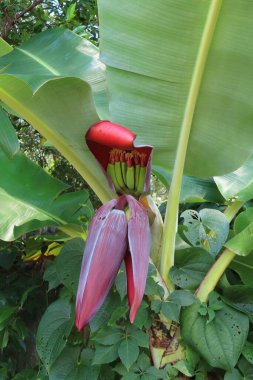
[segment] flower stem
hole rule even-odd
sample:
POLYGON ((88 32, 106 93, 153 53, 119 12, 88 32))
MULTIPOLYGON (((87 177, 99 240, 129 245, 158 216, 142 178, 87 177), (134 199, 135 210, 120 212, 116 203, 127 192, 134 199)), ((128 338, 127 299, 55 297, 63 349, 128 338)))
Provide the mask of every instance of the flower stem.
MULTIPOLYGON (((236 254, 228 249, 225 249, 223 252, 210 269, 201 283, 195 294, 201 302, 206 302, 207 299, 210 292, 214 290, 218 282, 222 276, 226 269, 234 258, 236 254)), ((243 205, 243 202, 237 202, 233 203, 227 207, 224 214, 230 223, 243 205)))
POLYGON ((169 290, 173 290, 173 285, 168 275, 170 269, 174 264, 174 255, 175 239, 177 227, 178 212, 178 208, 180 196, 180 191, 182 180, 186 154, 193 116, 198 95, 207 56, 212 39, 221 4, 221 0, 213 0, 210 5, 205 26, 200 44, 190 87, 181 129, 172 178, 170 189, 168 196, 165 218, 164 232, 164 236, 161 254, 161 267, 160 272, 169 290))

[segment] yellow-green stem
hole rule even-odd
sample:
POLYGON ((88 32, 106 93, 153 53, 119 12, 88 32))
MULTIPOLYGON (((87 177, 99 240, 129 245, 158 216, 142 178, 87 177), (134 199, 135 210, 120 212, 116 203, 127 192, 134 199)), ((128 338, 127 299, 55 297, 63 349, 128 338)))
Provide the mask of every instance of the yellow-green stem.
POLYGON ((232 203, 228 206, 224 212, 224 214, 230 223, 232 220, 240 209, 242 208, 243 204, 243 202, 237 201, 232 203))
MULTIPOLYGON (((225 249, 221 255, 210 269, 204 279, 201 283, 195 294, 201 302, 206 302, 207 299, 210 292, 214 290, 218 282, 222 276, 226 269, 234 258, 236 254, 228 249, 225 249)), ((233 203, 227 207, 224 214, 230 223, 243 205, 243 202, 237 202, 233 203)))
POLYGON ((179 199, 184 167, 187 148, 192 122, 195 107, 203 73, 207 56, 212 39, 221 4, 221 0, 213 0, 210 4, 210 6, 202 38, 200 44, 197 58, 190 87, 184 115, 181 129, 174 167, 170 189, 168 196, 167 207, 165 216, 164 233, 164 237, 161 254, 160 272, 167 286, 171 290, 173 290, 173 285, 170 280, 168 274, 170 269, 174 264, 174 256, 175 238, 177 227, 178 211, 179 199))
POLYGON ((195 294, 199 299, 202 302, 206 302, 208 297, 209 293, 214 290, 214 289, 224 272, 235 256, 235 253, 234 253, 228 249, 225 249, 221 255, 210 269, 209 271, 202 282, 200 286, 197 290, 195 294))

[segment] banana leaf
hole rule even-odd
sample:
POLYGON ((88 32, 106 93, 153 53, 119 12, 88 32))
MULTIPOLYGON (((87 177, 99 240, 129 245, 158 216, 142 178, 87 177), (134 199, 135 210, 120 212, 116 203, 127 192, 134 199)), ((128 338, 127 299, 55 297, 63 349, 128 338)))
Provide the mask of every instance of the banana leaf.
POLYGON ((187 134, 190 130, 186 159, 185 173, 192 176, 203 177, 224 174, 238 168, 252 153, 252 128, 253 116, 252 112, 253 80, 252 70, 253 58, 252 22, 253 12, 253 1, 217 0, 198 1, 130 0, 125 5, 117 0, 98 0, 100 23, 100 38, 101 60, 107 65, 107 76, 110 99, 110 115, 112 120, 128 127, 138 134, 140 141, 154 146, 154 163, 168 169, 173 167, 178 146, 179 137, 187 146, 187 134))

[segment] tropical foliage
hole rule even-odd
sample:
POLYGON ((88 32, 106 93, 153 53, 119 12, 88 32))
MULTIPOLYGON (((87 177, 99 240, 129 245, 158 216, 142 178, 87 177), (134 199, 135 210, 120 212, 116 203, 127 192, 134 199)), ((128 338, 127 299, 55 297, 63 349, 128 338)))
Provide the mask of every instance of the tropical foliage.
MULTIPOLYGON (((99 0, 100 50, 76 30, 75 12, 83 6, 60 2, 72 31, 61 27, 50 29, 36 35, 14 48, 3 39, 0 44, 0 193, 1 213, 0 236, 1 297, 0 312, 1 379, 74 379, 124 379, 178 379, 182 378, 239 380, 253 378, 252 301, 253 294, 252 185, 252 111, 251 100, 253 91, 252 60, 253 5, 247 1, 212 0, 204 1, 128 1, 127 5, 114 1, 99 0), (146 186, 135 195, 128 178, 123 181, 132 195, 123 194, 112 176, 113 186, 96 158, 86 134, 99 120, 108 120, 128 128, 135 140, 130 149, 148 146, 153 147, 153 172, 168 190, 165 202, 157 206, 154 192, 150 195, 146 186), (11 121, 15 124, 30 123, 43 137, 39 137, 40 151, 50 150, 43 170, 20 151, 20 144, 11 121), (88 188, 79 179, 75 189, 50 175, 57 150, 64 156, 104 204, 93 218, 95 203, 90 201, 88 188), (146 284, 134 265, 132 278, 127 263, 120 265, 131 242, 137 264, 146 265, 148 271, 146 284), (136 241, 143 239, 143 255, 146 259, 148 233, 139 231, 143 221, 148 224, 144 209, 148 210, 151 245, 151 258, 148 266, 136 249, 136 241), (126 285, 125 276, 137 295, 136 281, 143 287, 144 297, 130 318, 127 297, 132 308, 133 294, 126 285), (122 238, 115 250, 112 230, 116 229, 115 214, 121 219, 122 238), (101 283, 109 265, 116 283, 110 290, 101 283), (131 222, 131 214, 141 209, 140 225, 131 222), (115 257, 107 258, 101 240, 105 241, 115 257), (82 321, 75 326, 75 300, 78 293, 77 320, 81 314, 82 321), (90 302, 89 317, 84 313, 85 293, 90 302), (121 204, 123 198, 129 204, 130 216, 121 204), (105 209, 102 228, 98 217, 105 209), (103 302, 97 303, 96 295, 102 293, 103 302), (93 217, 88 239, 88 227, 93 217), (104 266, 99 267, 99 256, 104 266)), ((96 153, 102 157, 108 143, 96 153)), ((117 149, 118 139, 109 142, 117 149)), ((129 164, 136 172, 138 163, 129 164)), ((46 6, 38 8, 44 15, 46 6)))

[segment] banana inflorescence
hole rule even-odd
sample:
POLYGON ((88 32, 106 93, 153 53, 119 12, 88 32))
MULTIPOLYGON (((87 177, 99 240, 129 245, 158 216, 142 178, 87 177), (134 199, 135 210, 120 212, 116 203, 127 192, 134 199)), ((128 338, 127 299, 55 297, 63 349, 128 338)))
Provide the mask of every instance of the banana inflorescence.
POLYGON ((146 176, 147 162, 147 154, 138 152, 137 150, 126 151, 119 149, 112 149, 109 153, 109 161, 107 167, 107 173, 112 181, 117 192, 123 194, 128 193, 133 195, 137 195, 141 194, 144 190, 145 180, 146 176))

